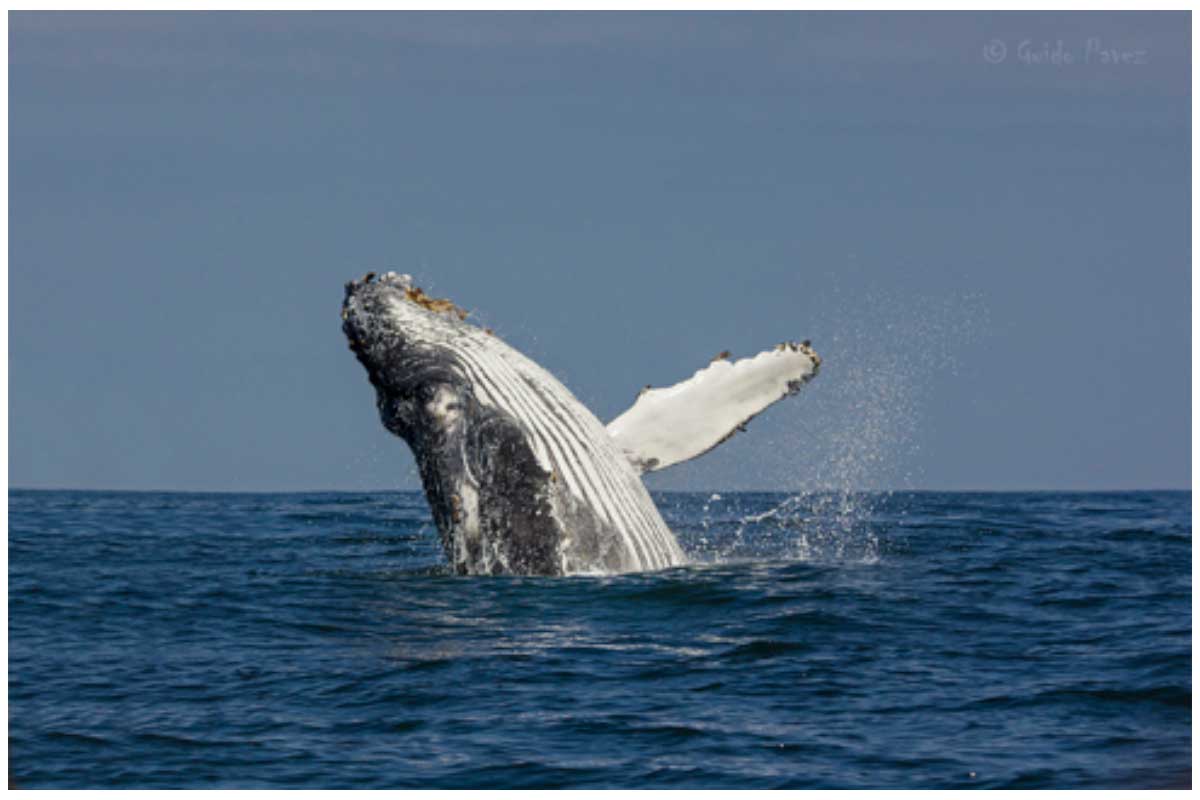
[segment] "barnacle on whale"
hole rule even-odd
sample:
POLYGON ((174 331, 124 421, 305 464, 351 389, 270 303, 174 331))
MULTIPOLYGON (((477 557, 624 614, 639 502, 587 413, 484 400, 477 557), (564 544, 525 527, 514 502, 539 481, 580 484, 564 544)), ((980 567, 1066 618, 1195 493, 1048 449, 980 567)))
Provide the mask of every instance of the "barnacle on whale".
POLYGON ((442 313, 453 314, 461 320, 465 320, 469 312, 459 307, 448 299, 431 297, 418 287, 408 287, 404 289, 405 298, 413 303, 436 313, 442 313))

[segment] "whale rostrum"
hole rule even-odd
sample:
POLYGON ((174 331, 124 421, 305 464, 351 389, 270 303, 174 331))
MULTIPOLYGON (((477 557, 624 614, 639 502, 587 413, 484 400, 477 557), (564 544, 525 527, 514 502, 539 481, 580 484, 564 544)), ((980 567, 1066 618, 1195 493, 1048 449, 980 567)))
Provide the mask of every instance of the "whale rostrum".
POLYGON ((785 343, 753 357, 731 362, 726 351, 688 379, 670 387, 642 389, 633 406, 606 427, 551 374, 488 330, 467 322, 469 314, 449 300, 431 297, 413 284, 411 277, 390 272, 346 283, 341 328, 376 392, 376 404, 383 426, 406 441, 414 454, 429 505, 450 566, 459 574, 602 574, 661 569, 686 563, 686 557, 650 497, 639 475, 696 457, 723 442, 769 405, 795 392, 818 372, 821 361, 808 343, 785 343))

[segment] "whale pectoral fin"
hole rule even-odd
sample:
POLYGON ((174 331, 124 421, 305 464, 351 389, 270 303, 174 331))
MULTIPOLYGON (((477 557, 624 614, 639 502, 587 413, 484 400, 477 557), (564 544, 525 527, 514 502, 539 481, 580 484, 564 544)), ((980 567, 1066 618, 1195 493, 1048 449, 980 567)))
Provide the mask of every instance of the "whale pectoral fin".
POLYGON ((687 380, 666 388, 645 388, 632 407, 608 424, 607 430, 639 473, 657 470, 694 458, 716 447, 739 430, 752 418, 777 401, 794 393, 817 373, 822 359, 807 345, 788 342, 750 358, 730 362, 723 353, 687 380))

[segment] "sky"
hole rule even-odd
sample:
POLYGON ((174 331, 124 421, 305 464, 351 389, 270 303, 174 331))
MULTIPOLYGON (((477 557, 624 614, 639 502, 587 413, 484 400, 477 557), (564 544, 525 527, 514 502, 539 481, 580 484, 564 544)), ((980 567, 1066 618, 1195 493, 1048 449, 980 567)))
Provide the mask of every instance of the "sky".
POLYGON ((819 377, 711 454, 648 477, 652 489, 1122 489, 1190 487, 1190 17, 1189 13, 50 13, 9 13, 9 478, 11 487, 270 491, 416 489, 420 484, 409 449, 380 426, 371 388, 340 333, 341 284, 368 271, 407 271, 432 294, 448 297, 554 373, 604 422, 623 412, 641 387, 682 381, 724 349, 746 357, 786 339, 810 339, 824 361, 819 377))

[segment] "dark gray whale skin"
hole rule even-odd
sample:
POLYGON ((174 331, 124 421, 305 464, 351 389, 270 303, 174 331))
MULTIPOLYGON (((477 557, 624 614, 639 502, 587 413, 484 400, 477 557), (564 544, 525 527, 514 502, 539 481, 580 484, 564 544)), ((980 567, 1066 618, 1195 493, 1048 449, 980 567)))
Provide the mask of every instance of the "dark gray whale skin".
MULTIPOLYGON (((458 486, 466 473, 482 477, 480 513, 483 536, 504 548, 505 560, 511 571, 526 574, 558 574, 553 545, 559 538, 546 496, 550 477, 538 464, 518 425, 508 416, 480 404, 450 349, 408 340, 398 330, 392 335, 371 335, 359 315, 348 315, 342 327, 376 390, 378 412, 385 427, 408 443, 416 459, 425 492, 447 555, 458 573, 470 572, 470 564, 482 562, 483 537, 467 544, 466 559, 454 559, 458 486), (457 424, 446 426, 433 410, 438 400, 448 401, 462 411, 457 424)), ((378 319, 387 317, 382 305, 380 284, 347 284, 347 299, 358 293, 364 308, 378 319)))
MULTIPOLYGON (((673 565, 681 560, 670 532, 662 526, 674 549, 665 561, 653 562, 603 519, 599 512, 567 490, 556 469, 546 470, 531 448, 528 428, 505 409, 481 401, 475 384, 483 380, 464 356, 465 348, 514 351, 484 331, 461 321, 448 301, 435 301, 413 288, 408 277, 389 274, 377 280, 372 276, 346 284, 342 327, 354 354, 367 371, 383 426, 410 445, 447 558, 457 574, 556 575, 579 572, 612 572, 673 565)), ((662 525, 647 494, 644 501, 662 525)))

